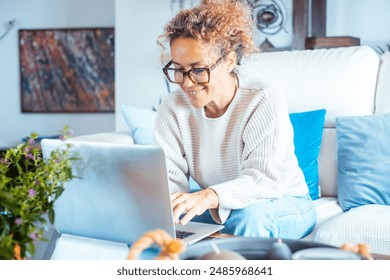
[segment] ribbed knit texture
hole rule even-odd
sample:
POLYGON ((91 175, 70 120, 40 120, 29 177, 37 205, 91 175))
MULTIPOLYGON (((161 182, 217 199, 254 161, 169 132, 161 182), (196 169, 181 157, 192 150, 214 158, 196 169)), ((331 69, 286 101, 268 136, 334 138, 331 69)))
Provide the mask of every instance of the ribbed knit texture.
POLYGON ((154 135, 155 142, 165 151, 171 192, 189 192, 188 176, 192 176, 195 181, 203 188, 212 188, 217 194, 219 198, 219 208, 211 211, 213 219, 219 223, 224 223, 228 217, 232 209, 239 209, 256 202, 266 199, 279 198, 285 195, 304 195, 308 192, 308 188, 294 152, 293 137, 293 129, 288 114, 286 103, 284 97, 275 91, 259 84, 253 85, 240 80, 240 87, 224 115, 218 118, 207 118, 203 108, 194 108, 183 92, 179 91, 166 96, 158 111, 154 135))

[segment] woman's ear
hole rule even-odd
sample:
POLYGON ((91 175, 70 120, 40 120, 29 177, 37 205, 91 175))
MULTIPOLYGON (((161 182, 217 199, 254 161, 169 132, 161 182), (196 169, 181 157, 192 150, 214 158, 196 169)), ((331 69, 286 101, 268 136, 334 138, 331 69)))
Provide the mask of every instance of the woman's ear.
POLYGON ((236 53, 233 51, 231 51, 227 56, 227 69, 228 71, 226 72, 231 73, 233 71, 237 64, 237 60, 236 53))

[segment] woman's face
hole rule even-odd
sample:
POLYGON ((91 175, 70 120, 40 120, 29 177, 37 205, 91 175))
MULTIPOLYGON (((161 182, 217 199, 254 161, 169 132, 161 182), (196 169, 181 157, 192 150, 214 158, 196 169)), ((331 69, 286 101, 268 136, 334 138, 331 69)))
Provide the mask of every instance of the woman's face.
MULTIPOLYGON (((185 93, 194 107, 199 108, 209 105, 214 106, 226 106, 226 99, 232 100, 227 98, 231 90, 231 77, 230 73, 234 66, 229 65, 226 59, 222 59, 213 70, 210 71, 210 79, 208 84, 197 84, 192 81, 186 75, 184 78, 184 82, 179 84, 179 85, 185 93)), ((173 65, 175 68, 186 71, 196 68, 209 67, 213 66, 220 58, 211 48, 207 48, 199 40, 188 38, 177 38, 171 44, 171 54, 173 65)))

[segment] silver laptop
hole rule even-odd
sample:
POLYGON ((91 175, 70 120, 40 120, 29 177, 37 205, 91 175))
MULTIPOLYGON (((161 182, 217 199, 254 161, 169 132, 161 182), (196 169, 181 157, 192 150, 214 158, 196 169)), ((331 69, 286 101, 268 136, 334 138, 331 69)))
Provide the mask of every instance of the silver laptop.
MULTIPOLYGON (((113 241, 131 244, 147 231, 158 229, 163 229, 173 237, 177 237, 177 230, 184 234, 183 241, 188 245, 200 240, 222 229, 221 225, 208 224, 191 222, 184 226, 174 224, 173 219, 167 173, 164 153, 161 148, 152 146, 130 145, 77 141, 66 141, 72 145, 71 152, 79 159, 71 164, 74 174, 77 178, 66 183, 64 192, 55 203, 55 227, 58 232, 68 234, 113 241)), ((65 148, 65 141, 49 139, 42 139, 41 144, 44 158, 47 158, 52 150, 65 148)))

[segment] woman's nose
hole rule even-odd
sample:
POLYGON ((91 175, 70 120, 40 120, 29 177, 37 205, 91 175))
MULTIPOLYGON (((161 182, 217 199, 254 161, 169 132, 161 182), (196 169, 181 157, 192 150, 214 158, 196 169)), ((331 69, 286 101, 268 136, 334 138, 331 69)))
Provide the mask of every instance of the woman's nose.
POLYGON ((184 75, 183 80, 182 86, 183 84, 183 86, 188 88, 194 85, 195 84, 189 76, 190 75, 184 75))

